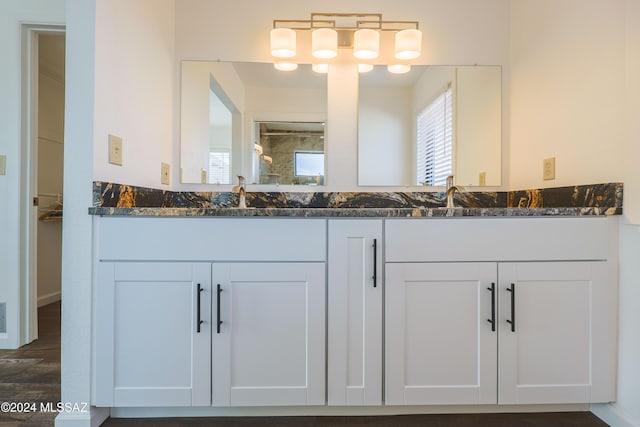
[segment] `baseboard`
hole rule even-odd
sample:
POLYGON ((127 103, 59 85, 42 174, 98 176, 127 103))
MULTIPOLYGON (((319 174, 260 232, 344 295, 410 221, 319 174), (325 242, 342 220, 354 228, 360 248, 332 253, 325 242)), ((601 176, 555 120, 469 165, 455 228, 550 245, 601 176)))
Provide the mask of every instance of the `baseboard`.
POLYGON ((590 407, 591 412, 608 424, 612 427, 640 427, 640 424, 635 424, 625 417, 614 404, 610 403, 605 403, 601 404, 592 404, 590 407))
POLYGON ((363 416, 386 415, 435 414, 496 413, 539 412, 566 412, 589 411, 589 404, 568 404, 566 405, 474 405, 428 406, 372 406, 362 407, 328 406, 271 407, 200 407, 166 408, 162 407, 148 408, 127 407, 111 408, 111 418, 200 417, 287 416, 363 416))
POLYGON ((101 408, 91 407, 87 412, 61 412, 55 419, 55 427, 98 427, 110 416, 110 412, 108 408, 101 408))
POLYGON ((39 296, 38 299, 37 304, 38 308, 61 300, 61 291, 57 291, 57 292, 50 293, 42 296, 39 296))

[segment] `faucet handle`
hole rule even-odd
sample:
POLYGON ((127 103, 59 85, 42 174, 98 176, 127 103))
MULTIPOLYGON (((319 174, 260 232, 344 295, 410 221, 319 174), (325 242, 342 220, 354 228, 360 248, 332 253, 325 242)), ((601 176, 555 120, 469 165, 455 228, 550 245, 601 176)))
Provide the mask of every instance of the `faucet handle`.
POLYGON ((244 185, 245 178, 243 176, 239 175, 236 177, 238 177, 239 183, 240 186, 244 185))

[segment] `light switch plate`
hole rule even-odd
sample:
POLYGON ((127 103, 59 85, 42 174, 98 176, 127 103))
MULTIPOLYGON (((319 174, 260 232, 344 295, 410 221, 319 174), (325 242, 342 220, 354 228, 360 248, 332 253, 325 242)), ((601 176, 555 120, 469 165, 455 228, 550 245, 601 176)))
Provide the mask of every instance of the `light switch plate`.
POLYGON ((122 166, 123 163, 122 158, 122 138, 114 135, 109 135, 109 163, 112 164, 122 166))
POLYGON ((167 185, 171 184, 170 183, 170 165, 166 163, 161 163, 161 183, 167 185))
POLYGON ((552 158, 547 158, 543 160, 543 180, 554 180, 555 178, 555 157, 550 157, 552 158))
POLYGON ((0 175, 6 175, 6 155, 0 155, 0 175))

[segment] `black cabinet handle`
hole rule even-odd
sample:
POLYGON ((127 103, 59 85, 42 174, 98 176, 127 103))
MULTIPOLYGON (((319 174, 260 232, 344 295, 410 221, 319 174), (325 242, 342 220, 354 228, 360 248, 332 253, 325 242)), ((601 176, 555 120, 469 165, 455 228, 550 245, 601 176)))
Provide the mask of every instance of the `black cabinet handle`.
POLYGON ((377 287, 377 239, 373 239, 373 277, 372 275, 373 283, 373 288, 377 287))
POLYGON ((495 283, 491 283, 491 287, 486 288, 491 292, 491 318, 486 320, 491 324, 491 328, 492 332, 496 332, 496 319, 495 314, 496 316, 495 307, 495 283))
POLYGON ((201 324, 205 322, 201 320, 201 293, 202 293, 204 289, 202 288, 200 283, 198 283, 197 286, 197 314, 196 329, 197 333, 201 333, 201 324))
POLYGON ((507 288, 507 292, 511 292, 511 317, 510 321, 508 318, 507 322, 511 324, 511 331, 515 333, 515 284, 511 282, 510 288, 507 288))
POLYGON ((217 333, 220 334, 221 326, 223 322, 220 319, 221 315, 220 310, 220 295, 222 291, 221 286, 220 284, 217 284, 217 324, 216 329, 217 327, 217 333))

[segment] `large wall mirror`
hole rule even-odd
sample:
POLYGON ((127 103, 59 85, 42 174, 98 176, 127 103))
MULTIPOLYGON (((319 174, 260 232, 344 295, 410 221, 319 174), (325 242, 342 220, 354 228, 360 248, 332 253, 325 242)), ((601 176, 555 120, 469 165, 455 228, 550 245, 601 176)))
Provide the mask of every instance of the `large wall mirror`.
POLYGON ((413 66, 409 73, 399 75, 388 73, 386 67, 376 66, 372 72, 360 74, 358 138, 358 184, 362 186, 444 186, 447 175, 454 175, 456 184, 464 186, 501 186, 501 68, 497 66, 413 66))
POLYGON ((250 184, 319 185, 325 184, 325 123, 327 114, 326 75, 313 72, 310 65, 300 65, 296 71, 284 72, 275 70, 272 64, 262 63, 183 61, 181 80, 181 127, 180 131, 181 153, 181 183, 234 184, 237 175, 243 175, 250 184))

